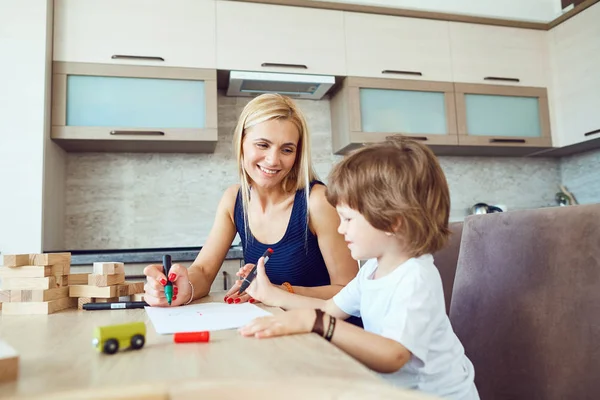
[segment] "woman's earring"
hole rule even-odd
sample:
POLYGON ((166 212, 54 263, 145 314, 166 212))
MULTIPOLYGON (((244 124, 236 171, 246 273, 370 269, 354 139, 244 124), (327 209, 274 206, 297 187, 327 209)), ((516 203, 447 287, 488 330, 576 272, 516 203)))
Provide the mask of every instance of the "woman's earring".
POLYGON ((395 236, 395 233, 387 232, 384 233, 388 236, 395 236))

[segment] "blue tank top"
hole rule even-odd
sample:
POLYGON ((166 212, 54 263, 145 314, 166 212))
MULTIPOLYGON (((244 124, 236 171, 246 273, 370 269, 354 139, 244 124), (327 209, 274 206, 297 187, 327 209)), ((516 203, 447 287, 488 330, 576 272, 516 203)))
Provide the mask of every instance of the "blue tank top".
MULTIPOLYGON (((307 206, 304 188, 296 192, 288 225, 284 235, 279 242, 272 244, 264 244, 255 239, 250 231, 246 232, 244 221, 241 189, 238 192, 234 212, 234 219, 237 231, 241 239, 245 263, 256 264, 267 248, 271 248, 273 253, 266 265, 266 273, 273 284, 280 285, 284 282, 288 282, 293 286, 312 287, 330 285, 330 277, 318 244, 317 238, 310 230, 307 225, 307 206)), ((310 185, 309 191, 316 183, 323 184, 319 181, 313 181, 310 185)))

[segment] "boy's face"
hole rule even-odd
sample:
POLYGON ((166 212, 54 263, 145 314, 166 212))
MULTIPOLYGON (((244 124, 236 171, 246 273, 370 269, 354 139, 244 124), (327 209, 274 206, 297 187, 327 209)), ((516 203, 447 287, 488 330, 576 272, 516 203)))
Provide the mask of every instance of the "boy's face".
POLYGON ((357 260, 363 260, 380 257, 388 245, 390 238, 386 233, 373 227, 359 212, 344 205, 338 205, 336 208, 341 220, 338 231, 344 238, 351 252, 352 257, 357 260))

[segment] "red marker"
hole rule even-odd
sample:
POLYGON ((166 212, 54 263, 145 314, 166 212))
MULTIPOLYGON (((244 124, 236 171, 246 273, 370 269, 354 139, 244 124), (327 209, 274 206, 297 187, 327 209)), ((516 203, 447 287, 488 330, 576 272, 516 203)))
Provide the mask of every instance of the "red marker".
POLYGON ((182 332, 174 334, 174 343, 182 343, 203 342, 209 342, 210 338, 210 335, 209 331, 203 331, 199 332, 182 332))

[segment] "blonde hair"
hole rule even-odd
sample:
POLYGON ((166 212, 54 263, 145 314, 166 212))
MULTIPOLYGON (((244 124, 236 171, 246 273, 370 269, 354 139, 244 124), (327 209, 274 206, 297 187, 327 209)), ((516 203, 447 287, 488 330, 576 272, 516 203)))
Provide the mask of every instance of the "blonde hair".
POLYGON ((444 174, 433 152, 426 146, 416 141, 400 136, 392 140, 367 146, 351 153, 334 167, 330 175, 327 191, 327 200, 334 206, 343 204, 361 213, 370 224, 377 229, 388 232, 396 232, 400 226, 399 231, 406 244, 406 250, 411 257, 416 257, 442 249, 450 234, 448 224, 449 220, 450 200, 448 185, 444 174))
POLYGON ((233 145, 239 168, 239 173, 242 197, 244 221, 248 238, 248 231, 247 212, 250 199, 250 179, 243 166, 243 141, 248 129, 263 122, 271 120, 283 120, 292 122, 299 132, 299 138, 295 163, 288 175, 284 177, 282 184, 283 190, 287 192, 294 192, 305 188, 307 211, 306 217, 308 222, 308 212, 309 186, 311 181, 319 179, 314 171, 311 160, 310 139, 305 118, 300 110, 289 97, 278 94, 262 94, 249 102, 243 109, 234 132, 233 145))

